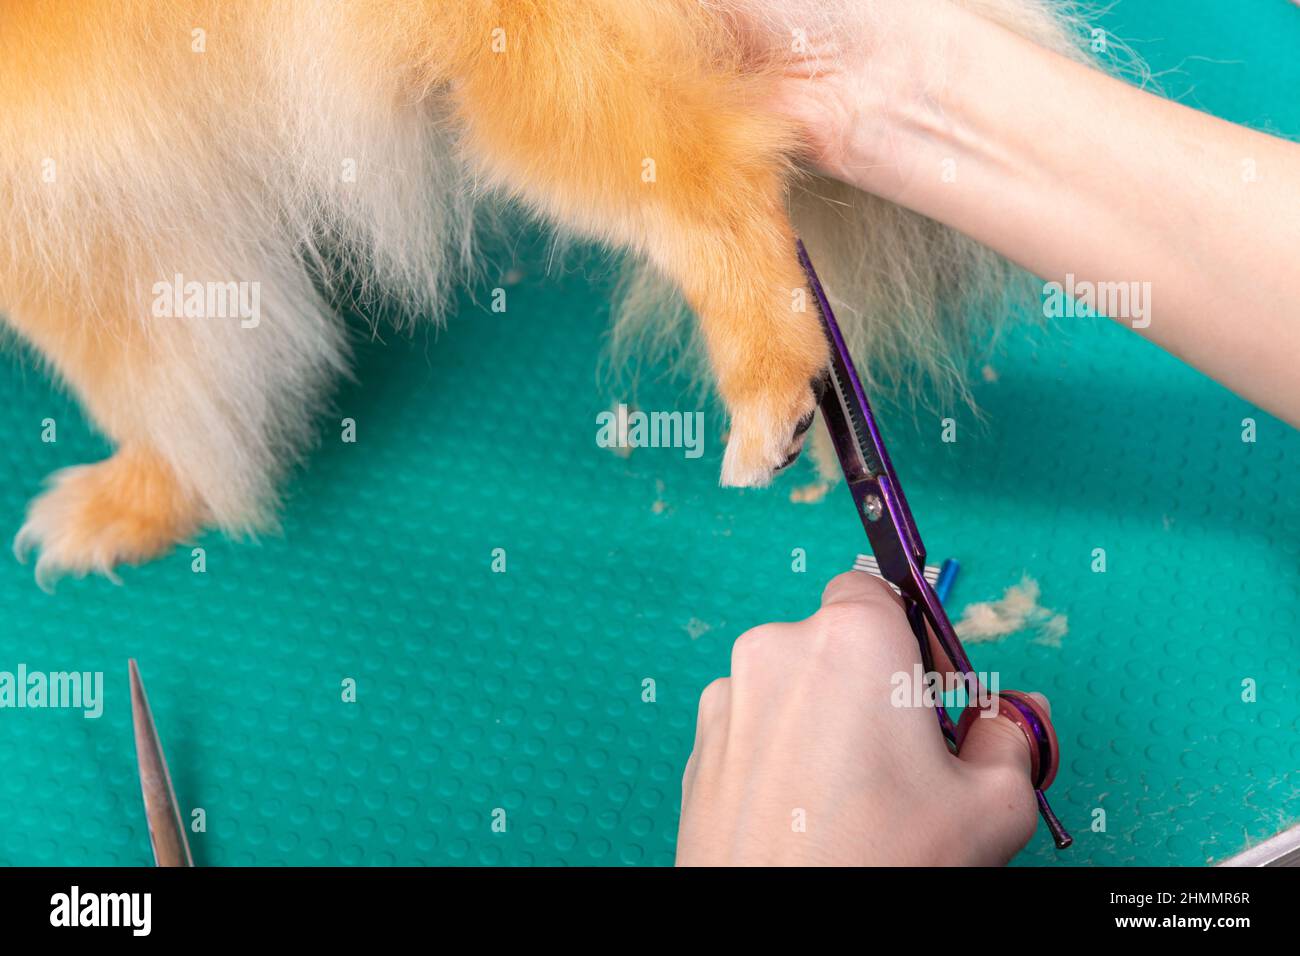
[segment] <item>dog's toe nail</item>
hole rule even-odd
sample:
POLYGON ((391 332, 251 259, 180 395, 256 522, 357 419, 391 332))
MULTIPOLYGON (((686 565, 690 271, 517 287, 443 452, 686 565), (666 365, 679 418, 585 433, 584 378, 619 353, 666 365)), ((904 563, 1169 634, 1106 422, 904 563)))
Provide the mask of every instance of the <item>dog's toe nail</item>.
POLYGON ((806 433, 812 425, 814 418, 814 412, 811 411, 801 419, 800 419, 796 426, 793 437, 798 438, 806 433))
POLYGON ((797 461, 801 455, 802 447, 800 447, 788 456, 775 470, 778 473, 784 470, 797 461))

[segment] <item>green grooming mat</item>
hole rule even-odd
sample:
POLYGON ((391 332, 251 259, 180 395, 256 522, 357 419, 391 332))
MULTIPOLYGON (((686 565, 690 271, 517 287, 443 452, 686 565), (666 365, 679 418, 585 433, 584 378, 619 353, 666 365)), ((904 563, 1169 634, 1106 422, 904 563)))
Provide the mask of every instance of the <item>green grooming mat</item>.
MULTIPOLYGON (((597 415, 624 399, 643 409, 696 411, 679 379, 645 375, 635 396, 604 386, 598 376, 611 296, 608 278, 552 267, 544 240, 523 241, 509 285, 494 276, 462 297, 445 330, 360 347, 357 376, 322 419, 321 444, 288 485, 282 534, 254 543, 203 535, 206 569, 197 573, 189 546, 122 578, 61 581, 53 598, 35 587, 31 567, 0 559, 0 671, 103 671, 103 716, 66 709, 0 709, 0 864, 150 864, 130 723, 126 659, 138 659, 185 815, 204 824, 190 839, 198 864, 671 864, 684 762, 691 748, 699 691, 728 670, 732 641, 751 625, 811 614, 828 577, 851 566, 866 541, 842 486, 815 502, 793 502, 792 490, 815 480, 807 460, 762 492, 719 489, 722 419, 707 414, 703 456, 643 447, 624 457, 597 444, 597 415), (489 309, 495 285, 506 288, 506 311, 489 309), (355 443, 341 440, 343 418, 355 420, 355 443)), ((1077 842, 1058 853, 1041 825, 1021 864, 1203 864, 1228 856, 1300 819, 1300 675, 1295 664, 1300 591, 1300 435, 1106 320, 1072 319, 1008 332, 976 382, 982 422, 961 408, 933 415, 881 408, 889 444, 933 559, 962 560, 950 610, 997 597, 1026 573, 1041 584, 1041 604, 1068 618, 1067 634, 1030 630, 969 648, 977 668, 1050 697, 1064 757, 1051 800, 1077 842), (954 418, 957 441, 943 442, 941 417, 954 418), (1256 421, 1255 442, 1242 441, 1244 418, 1256 421)), ((1168 93, 1233 120, 1300 134, 1300 10, 1283 0, 1148 2, 1121 4, 1106 22, 1150 60, 1168 93)), ((48 471, 101 458, 109 449, 67 399, 19 352, 0 368, 0 528, 14 532, 48 471), (42 442, 43 420, 56 420, 58 442, 42 442)))

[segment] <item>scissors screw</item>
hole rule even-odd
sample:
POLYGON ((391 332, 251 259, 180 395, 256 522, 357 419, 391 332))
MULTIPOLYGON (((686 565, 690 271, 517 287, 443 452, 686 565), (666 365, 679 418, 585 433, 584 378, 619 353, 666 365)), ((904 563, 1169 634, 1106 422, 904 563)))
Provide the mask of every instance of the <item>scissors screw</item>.
POLYGON ((861 507, 863 513, 869 521, 873 522, 879 520, 883 512, 883 504, 880 498, 873 493, 864 497, 861 507))

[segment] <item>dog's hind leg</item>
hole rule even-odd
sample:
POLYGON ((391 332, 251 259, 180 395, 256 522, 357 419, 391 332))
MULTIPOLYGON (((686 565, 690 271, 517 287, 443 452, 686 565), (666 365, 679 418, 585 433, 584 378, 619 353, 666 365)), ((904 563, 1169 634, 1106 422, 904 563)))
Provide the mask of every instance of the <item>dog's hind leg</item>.
POLYGON ((640 253, 678 284, 698 318, 721 395, 732 417, 722 475, 724 485, 762 485, 798 452, 815 405, 812 383, 824 368, 829 352, 814 309, 807 298, 784 203, 792 130, 762 109, 766 79, 742 68, 712 17, 695 1, 621 4, 584 0, 561 4, 481 1, 446 24, 432 13, 437 32, 429 37, 434 72, 447 84, 470 156, 491 180, 560 224, 640 253))

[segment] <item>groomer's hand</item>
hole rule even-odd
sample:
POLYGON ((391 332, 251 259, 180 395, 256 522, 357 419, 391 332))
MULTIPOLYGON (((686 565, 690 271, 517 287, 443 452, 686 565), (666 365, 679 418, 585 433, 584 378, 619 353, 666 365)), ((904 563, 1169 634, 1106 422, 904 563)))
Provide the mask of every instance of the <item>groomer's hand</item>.
POLYGON ((854 571, 834 578, 825 590, 821 610, 803 622, 767 624, 746 632, 733 645, 731 677, 713 681, 701 695, 694 750, 685 769, 677 857, 678 865, 991 865, 1005 863, 1028 842, 1036 826, 1036 806, 1029 779, 1029 748, 1023 734, 1009 719, 976 718, 958 758, 945 748, 933 709, 895 705, 893 674, 913 672, 921 657, 900 603, 884 582, 854 571))
MULTIPOLYGON (((1122 313, 1109 316, 1300 429, 1300 378, 1294 372, 1300 348, 1300 258, 1294 254, 1300 242, 1300 144, 1207 115, 1154 95, 1034 42, 1055 32, 1032 3, 981 4, 948 0, 865 0, 841 4, 818 0, 734 0, 735 31, 780 66, 772 106, 799 126, 808 161, 819 171, 934 219, 982 243, 1044 280, 1083 290, 1105 282, 1143 289, 1144 305, 1114 303, 1122 313), (1020 25, 1025 37, 1003 27, 993 16, 1020 25)), ((1119 50, 1117 39, 1103 32, 1094 37, 1119 50)))

